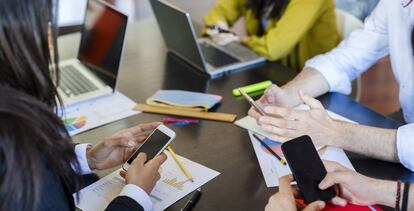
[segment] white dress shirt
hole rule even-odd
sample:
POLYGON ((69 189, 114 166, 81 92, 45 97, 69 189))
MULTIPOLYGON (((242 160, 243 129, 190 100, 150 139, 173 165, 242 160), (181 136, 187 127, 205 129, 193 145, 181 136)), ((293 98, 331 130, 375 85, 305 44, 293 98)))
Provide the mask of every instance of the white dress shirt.
MULTIPOLYGON (((119 196, 125 196, 129 197, 134 200, 141 205, 144 209, 144 211, 151 211, 153 205, 151 200, 148 194, 138 186, 131 184, 126 184, 120 193, 119 196)), ((75 146, 75 152, 77 156, 79 164, 80 164, 80 169, 82 174, 88 174, 92 173, 92 171, 89 166, 87 160, 86 155, 86 151, 89 145, 90 144, 79 144, 75 146)))
POLYGON ((367 18, 363 29, 352 32, 349 38, 343 41, 338 47, 327 53, 316 57, 308 61, 304 66, 313 68, 319 71, 327 80, 332 92, 338 92, 349 94, 351 90, 351 81, 367 70, 381 58, 390 54, 392 69, 399 85, 399 99, 404 115, 405 120, 410 124, 398 128, 397 137, 397 149, 400 162, 407 168, 414 171, 414 62, 414 55, 412 50, 411 37, 411 31, 413 27, 414 9, 414 4, 413 0, 381 0, 376 8, 371 15, 367 18))

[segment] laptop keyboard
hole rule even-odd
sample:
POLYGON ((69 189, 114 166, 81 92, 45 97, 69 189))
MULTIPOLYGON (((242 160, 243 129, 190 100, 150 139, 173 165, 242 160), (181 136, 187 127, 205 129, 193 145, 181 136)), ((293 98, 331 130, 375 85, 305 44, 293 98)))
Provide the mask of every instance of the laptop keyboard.
POLYGON ((96 86, 89 80, 78 70, 75 67, 71 65, 66 65, 68 66, 61 67, 61 81, 60 86, 59 88, 63 91, 66 96, 71 97, 80 95, 86 93, 98 90, 98 87, 96 86))
POLYGON ((215 67, 220 67, 240 62, 238 59, 222 51, 207 43, 203 42, 199 44, 206 60, 206 62, 215 67))

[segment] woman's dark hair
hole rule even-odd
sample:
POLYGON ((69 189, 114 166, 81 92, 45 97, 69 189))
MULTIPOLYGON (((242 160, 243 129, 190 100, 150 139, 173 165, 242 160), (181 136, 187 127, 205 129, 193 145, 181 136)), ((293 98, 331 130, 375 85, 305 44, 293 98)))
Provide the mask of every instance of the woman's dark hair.
POLYGON ((62 104, 58 94, 57 89, 59 73, 57 64, 58 60, 57 41, 57 7, 58 0, 0 0, 0 85, 6 85, 27 93, 52 107, 62 104), (51 50, 49 46, 49 34, 53 45, 51 50))
POLYGON ((40 202, 45 181, 53 178, 44 178, 45 174, 50 171, 61 183, 63 188, 67 190, 76 190, 80 187, 81 177, 75 172, 79 172, 80 168, 74 150, 74 146, 60 118, 54 114, 48 106, 34 98, 24 93, 13 89, 0 86, 0 210, 36 210, 40 202))
POLYGON ((261 20, 262 19, 280 18, 288 2, 288 0, 247 0, 246 5, 246 7, 252 10, 255 15, 257 19, 261 20))

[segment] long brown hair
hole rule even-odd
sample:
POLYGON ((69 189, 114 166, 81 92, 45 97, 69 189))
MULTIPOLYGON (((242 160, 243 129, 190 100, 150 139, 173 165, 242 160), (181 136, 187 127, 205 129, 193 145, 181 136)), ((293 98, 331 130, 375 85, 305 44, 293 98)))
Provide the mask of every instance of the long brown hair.
MULTIPOLYGON (((81 182, 81 176, 76 173, 80 169, 76 157, 71 139, 59 117, 54 114, 48 106, 34 98, 24 93, 13 89, 0 86, 0 210, 22 210, 29 211, 39 209, 39 203, 45 193, 41 190, 46 190, 51 187, 45 187, 45 183, 53 178, 44 178, 47 172, 56 177, 57 182, 63 184, 62 188, 70 191, 74 191, 78 190, 81 182)), ((50 200, 60 200, 51 198, 50 200)))
POLYGON ((29 94, 52 107, 56 107, 60 103, 56 86, 58 83, 59 74, 57 62, 58 62, 57 39, 57 14, 58 0, 0 0, 0 84, 9 86, 29 94), (48 37, 50 31, 53 46, 50 50, 48 37))
POLYGON ((246 5, 246 7, 252 10, 258 20, 263 18, 267 19, 274 18, 280 18, 282 15, 283 11, 288 3, 288 0, 247 0, 246 5), (267 10, 267 9, 271 9, 270 10, 267 17, 264 17, 267 10))

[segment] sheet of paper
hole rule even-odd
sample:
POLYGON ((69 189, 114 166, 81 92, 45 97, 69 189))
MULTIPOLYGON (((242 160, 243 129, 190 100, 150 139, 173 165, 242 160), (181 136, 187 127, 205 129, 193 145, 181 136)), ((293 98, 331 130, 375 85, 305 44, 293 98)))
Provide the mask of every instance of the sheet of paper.
MULTIPOLYGON (((280 164, 278 160, 272 155, 252 136, 252 132, 249 131, 249 135, 261 169, 264 178, 266 183, 267 187, 275 187, 279 185, 279 178, 286 175, 291 174, 289 166, 280 164)), ((343 150, 339 148, 333 147, 327 147, 326 150, 323 150, 321 157, 322 160, 326 160, 335 161, 350 169, 354 169, 350 161, 343 150)), ((281 153, 281 144, 273 141, 267 141, 267 143, 283 160, 284 158, 283 153, 281 153)))
MULTIPOLYGON (((168 152, 165 152, 168 157, 167 161, 162 166, 160 171, 161 177, 150 195, 150 197, 153 203, 153 210, 156 211, 166 209, 177 201, 195 190, 209 181, 217 177, 220 173, 204 166, 187 159, 179 156, 184 165, 185 165, 194 178, 194 182, 189 181, 177 164, 168 152)), ((80 191, 80 200, 77 202, 75 195, 76 206, 84 211, 89 211, 104 210, 114 198, 116 198, 121 191, 125 184, 124 179, 118 175, 120 170, 118 170, 103 178, 80 191)))
MULTIPOLYGON (((238 126, 251 131, 257 134, 259 134, 266 137, 269 137, 269 134, 266 132, 260 129, 259 125, 257 124, 255 119, 249 116, 247 116, 237 121, 234 123, 238 126)), ((330 116, 332 118, 336 120, 344 121, 352 123, 357 124, 357 123, 342 116, 330 111, 328 111, 328 113, 330 116)), ((302 104, 296 107, 295 108, 295 109, 302 110, 307 110, 310 108, 307 106, 302 104)))
POLYGON ((66 128, 70 135, 75 135, 88 130, 134 115, 141 113, 132 109, 136 103, 132 100, 121 93, 116 91, 114 94, 101 97, 65 107, 64 112, 58 112, 62 114, 61 118, 63 119, 66 128))
MULTIPOLYGON (((281 177, 291 173, 290 169, 288 165, 285 166, 279 163, 279 161, 272 155, 252 136, 252 132, 259 134, 265 137, 269 137, 267 133, 261 130, 254 119, 248 116, 235 122, 235 124, 243 128, 249 130, 249 135, 261 169, 263 175, 266 183, 267 187, 275 187, 279 185, 278 179, 281 177)), ((354 169, 350 161, 343 150, 335 147, 328 147, 323 152, 320 159, 326 160, 335 161, 341 164, 350 169, 354 169)), ((281 150, 281 145, 279 142, 270 140, 271 139, 265 139, 265 143, 269 145, 275 153, 276 152, 280 157, 285 158, 281 150)), ((356 124, 357 123, 333 112, 328 111, 329 115, 336 120, 344 121, 356 124)), ((305 105, 300 105, 294 109, 310 109, 305 105)), ((318 149, 321 147, 317 147, 318 149)))

